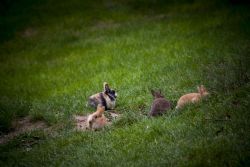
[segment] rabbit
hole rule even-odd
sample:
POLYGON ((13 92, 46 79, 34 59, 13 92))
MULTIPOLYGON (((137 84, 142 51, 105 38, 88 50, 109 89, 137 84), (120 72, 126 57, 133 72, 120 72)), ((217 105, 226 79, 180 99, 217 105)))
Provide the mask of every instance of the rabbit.
POLYGON ((107 125, 108 125, 108 121, 106 117, 103 115, 102 116, 97 118, 92 124, 92 128, 91 126, 92 130, 97 130, 102 128, 107 125))
POLYGON ((117 94, 115 90, 111 89, 110 88, 107 82, 104 82, 103 85, 103 92, 97 93, 89 97, 88 103, 87 105, 92 107, 97 108, 98 105, 101 105, 105 107, 105 110, 113 110, 115 107, 116 102, 117 94))
POLYGON ((94 130, 99 129, 103 127, 107 124, 107 120, 105 116, 104 115, 105 107, 100 105, 98 105, 97 108, 96 112, 93 113, 88 116, 87 121, 87 127, 88 129, 92 129, 94 130))
POLYGON ((151 90, 151 92, 154 98, 151 108, 149 115, 150 116, 156 116, 161 115, 167 111, 169 109, 171 109, 171 103, 167 100, 165 98, 161 93, 161 91, 155 91, 151 90))
POLYGON ((199 103, 197 102, 201 101, 202 98, 209 95, 209 93, 203 85, 197 87, 198 91, 198 93, 192 93, 186 94, 180 97, 180 98, 177 103, 176 109, 179 109, 186 105, 186 104, 191 103, 199 103))

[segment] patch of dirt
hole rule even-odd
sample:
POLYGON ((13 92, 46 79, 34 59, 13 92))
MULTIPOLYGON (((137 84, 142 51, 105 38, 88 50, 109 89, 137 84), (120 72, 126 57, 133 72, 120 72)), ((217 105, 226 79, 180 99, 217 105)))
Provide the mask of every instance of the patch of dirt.
POLYGON ((12 124, 12 128, 15 129, 7 134, 0 136, 0 144, 1 144, 5 143, 9 141, 15 137, 19 135, 24 133, 33 131, 34 130, 47 128, 49 126, 43 121, 35 121, 37 122, 32 121, 31 117, 30 116, 26 116, 28 117, 21 118, 13 121, 12 124))
POLYGON ((105 21, 100 21, 95 24, 91 29, 93 31, 101 30, 106 29, 104 30, 108 29, 112 29, 119 28, 120 26, 120 24, 118 23, 116 23, 112 20, 109 20, 105 21))
POLYGON ((77 115, 75 116, 74 117, 74 118, 76 122, 76 130, 87 130, 87 120, 88 116, 81 116, 77 115))
POLYGON ((36 35, 37 34, 37 30, 36 30, 33 28, 27 28, 27 29, 23 31, 25 32, 22 32, 21 36, 25 38, 28 38, 36 35))
MULTIPOLYGON (((84 116, 81 116, 77 115, 75 116, 74 117, 74 118, 76 122, 76 130, 83 131, 84 131, 88 130, 87 125, 87 121, 88 115, 84 116)), ((115 113, 111 112, 108 112, 104 114, 108 120, 108 123, 111 124, 112 124, 112 122, 113 120, 118 118, 119 116, 120 118, 120 114, 115 113)))
MULTIPOLYGON (((12 127, 14 130, 9 132, 8 134, 0 135, 0 144, 3 144, 8 142, 18 136, 24 133, 31 132, 31 131, 36 130, 42 129, 47 130, 49 129, 49 127, 45 122, 40 120, 35 122, 33 121, 32 120, 30 116, 26 116, 28 117, 21 118, 13 121, 12 123, 12 127)), ((86 116, 81 116, 77 115, 73 117, 76 122, 76 130, 85 131, 87 130, 87 121, 88 115, 86 116)), ((108 121, 108 125, 112 124, 112 121, 120 116, 121 115, 116 113, 110 112, 106 112, 105 115, 108 121)))

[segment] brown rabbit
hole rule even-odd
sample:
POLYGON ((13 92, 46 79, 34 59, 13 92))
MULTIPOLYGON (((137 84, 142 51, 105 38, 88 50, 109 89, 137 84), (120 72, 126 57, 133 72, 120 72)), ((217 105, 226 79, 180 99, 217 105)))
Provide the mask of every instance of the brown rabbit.
POLYGON ((103 115, 105 114, 101 115, 101 117, 99 117, 96 119, 95 120, 92 124, 92 128, 91 126, 92 130, 96 130, 100 129, 109 124, 107 118, 103 115))
POLYGON ((199 102, 202 98, 208 95, 209 95, 209 94, 206 89, 202 84, 201 86, 199 86, 197 87, 198 91, 198 93, 191 93, 181 96, 177 103, 176 109, 179 109, 186 105, 186 104, 191 103, 195 103, 199 102))
POLYGON ((149 115, 150 116, 156 116, 161 115, 167 111, 165 110, 171 109, 171 104, 168 100, 167 101, 161 93, 161 91, 155 91, 151 90, 151 92, 154 98, 151 108, 149 115))
POLYGON ((107 120, 105 116, 104 115, 105 107, 100 105, 97 106, 97 111, 89 115, 87 119, 87 127, 90 129, 99 129, 103 127, 107 124, 107 120))

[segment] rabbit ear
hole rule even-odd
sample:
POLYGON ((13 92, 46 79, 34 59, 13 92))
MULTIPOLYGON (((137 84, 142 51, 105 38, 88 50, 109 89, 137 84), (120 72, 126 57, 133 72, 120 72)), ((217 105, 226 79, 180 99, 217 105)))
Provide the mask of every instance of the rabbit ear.
POLYGON ((154 97, 155 95, 155 91, 153 90, 151 90, 151 93, 154 97))
POLYGON ((201 93, 201 89, 200 86, 197 86, 197 89, 199 93, 201 93))
POLYGON ((205 85, 200 85, 199 89, 199 93, 202 94, 205 92, 206 92, 206 90, 204 86, 205 85))
POLYGON ((103 113, 105 111, 105 107, 101 105, 98 105, 97 112, 98 110, 99 114, 103 113))
POLYGON ((103 83, 104 91, 105 92, 109 92, 110 90, 109 86, 107 82, 105 82, 103 83))
POLYGON ((203 94, 205 91, 206 93, 206 89, 203 84, 202 86, 201 84, 200 88, 203 94))

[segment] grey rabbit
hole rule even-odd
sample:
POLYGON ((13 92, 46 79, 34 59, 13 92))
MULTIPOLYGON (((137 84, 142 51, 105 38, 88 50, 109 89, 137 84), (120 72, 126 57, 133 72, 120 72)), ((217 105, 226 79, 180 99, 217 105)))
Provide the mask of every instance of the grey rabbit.
POLYGON ((161 91, 155 91, 151 90, 151 92, 154 98, 151 108, 149 115, 150 116, 158 116, 163 114, 169 109, 171 109, 171 103, 167 100, 165 98, 161 93, 161 91))

